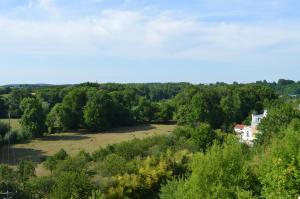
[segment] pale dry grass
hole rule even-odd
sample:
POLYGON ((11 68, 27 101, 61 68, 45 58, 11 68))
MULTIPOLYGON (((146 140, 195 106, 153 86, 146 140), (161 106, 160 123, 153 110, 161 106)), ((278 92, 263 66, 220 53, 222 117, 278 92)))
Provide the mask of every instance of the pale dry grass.
MULTIPOLYGON (((67 151, 71 155, 77 154, 80 150, 84 150, 90 153, 96 150, 100 147, 104 147, 111 144, 119 143, 123 141, 127 141, 136 138, 141 139, 152 136, 159 135, 166 135, 171 133, 177 125, 158 125, 142 125, 130 127, 125 127, 119 128, 105 132, 99 133, 79 133, 75 132, 63 133, 52 135, 47 136, 41 139, 35 139, 28 143, 22 144, 15 144, 12 148, 8 149, 6 148, 2 149, 2 154, 0 160, 3 163, 7 163, 7 150, 9 150, 10 164, 15 164, 21 160, 28 159, 38 163, 40 163, 46 159, 46 157, 55 154, 58 150, 63 149, 67 151)), ((39 164, 36 171, 38 176, 47 174, 47 173, 40 164, 39 164)))

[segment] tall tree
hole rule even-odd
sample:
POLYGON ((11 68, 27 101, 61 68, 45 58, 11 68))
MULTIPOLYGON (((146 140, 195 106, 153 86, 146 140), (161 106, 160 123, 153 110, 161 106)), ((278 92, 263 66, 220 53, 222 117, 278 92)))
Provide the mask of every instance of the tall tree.
POLYGON ((52 108, 50 112, 47 116, 46 120, 46 124, 50 133, 58 131, 59 132, 69 130, 71 129, 76 121, 74 120, 77 118, 73 118, 73 113, 70 107, 62 103, 58 103, 60 104, 57 104, 52 108))
POLYGON ((204 152, 206 151, 208 147, 212 145, 214 140, 218 137, 217 136, 215 132, 211 127, 210 125, 206 123, 202 123, 199 127, 192 130, 191 133, 191 138, 194 143, 198 146, 200 150, 204 152))
POLYGON ((52 191, 51 198, 56 199, 71 199, 69 198, 76 199, 87 199, 90 195, 92 191, 93 187, 91 181, 90 182, 90 177, 83 173, 73 172, 65 172, 57 176, 56 180, 52 191))
POLYGON ((0 118, 7 118, 8 112, 8 107, 7 102, 4 98, 0 96, 0 118))
POLYGON ((260 179, 263 185, 262 192, 263 198, 285 198, 287 199, 298 198, 300 194, 300 135, 300 120, 296 119, 290 124, 288 128, 282 130, 279 136, 271 140, 271 143, 267 150, 261 157, 261 161, 259 166, 260 170, 260 179))
POLYGON ((102 130, 111 127, 113 119, 113 109, 114 111, 113 102, 111 96, 106 93, 108 92, 102 91, 94 91, 89 93, 87 104, 84 109, 84 120, 87 127, 91 130, 102 130))
POLYGON ((72 112, 72 116, 74 123, 73 121, 72 128, 74 128, 75 129, 80 127, 83 126, 83 110, 86 104, 87 100, 87 88, 83 87, 79 87, 79 88, 72 89, 72 90, 68 92, 68 94, 64 97, 63 102, 64 106, 69 108, 72 112))
POLYGON ((43 135, 43 134, 46 129, 45 122, 45 112, 44 112, 42 104, 38 99, 34 98, 25 98, 21 103, 21 109, 23 113, 21 120, 21 124, 23 129, 29 133, 30 133, 35 137, 39 137, 43 135))
POLYGON ((157 107, 150 101, 143 97, 140 97, 138 105, 134 108, 135 118, 136 116, 136 121, 140 122, 144 123, 143 122, 147 123, 153 121, 155 116, 155 114, 157 111, 157 107))
POLYGON ((293 105, 285 102, 276 102, 278 103, 273 103, 268 110, 268 116, 262 120, 258 127, 261 133, 257 135, 257 142, 260 143, 266 143, 270 142, 271 138, 278 134, 282 128, 286 128, 289 123, 294 119, 300 119, 300 111, 296 109, 293 105))
POLYGON ((227 131, 231 127, 233 123, 237 122, 241 122, 242 117, 241 116, 241 110, 240 112, 241 106, 241 102, 238 95, 231 92, 229 92, 226 96, 222 97, 220 104, 223 114, 223 118, 225 130, 227 131))
POLYGON ((216 144, 214 144, 210 150, 209 149, 205 155, 203 153, 195 155, 192 167, 192 173, 186 182, 179 181, 171 184, 177 190, 170 191, 170 188, 163 189, 162 195, 166 198, 174 197, 179 199, 184 199, 221 198, 255 198, 255 192, 253 192, 255 186, 257 186, 255 177, 252 173, 250 169, 246 164, 246 159, 245 150, 243 150, 243 146, 239 143, 233 137, 229 137, 223 147, 216 144))
POLYGON ((32 96, 29 90, 27 89, 15 89, 13 90, 12 90, 8 98, 8 101, 10 108, 9 112, 10 110, 11 117, 18 118, 22 115, 22 110, 20 106, 21 103, 23 99, 27 98, 32 96))

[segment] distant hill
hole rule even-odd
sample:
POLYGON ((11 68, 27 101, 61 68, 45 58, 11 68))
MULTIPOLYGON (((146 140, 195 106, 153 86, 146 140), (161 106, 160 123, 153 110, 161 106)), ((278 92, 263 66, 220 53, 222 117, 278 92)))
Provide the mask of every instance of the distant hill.
POLYGON ((3 87, 15 87, 19 88, 30 87, 41 87, 50 86, 54 86, 56 85, 41 83, 37 83, 39 84, 11 84, 3 85, 3 87))

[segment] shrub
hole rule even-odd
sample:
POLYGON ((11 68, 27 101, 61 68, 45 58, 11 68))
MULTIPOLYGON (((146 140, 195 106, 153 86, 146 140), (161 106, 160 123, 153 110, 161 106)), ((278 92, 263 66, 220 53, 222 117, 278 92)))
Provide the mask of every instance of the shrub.
POLYGON ((120 174, 123 174, 128 171, 126 167, 127 167, 127 161, 122 157, 118 155, 113 153, 105 157, 103 161, 99 161, 97 166, 97 170, 101 173, 102 176, 112 176, 120 174))
POLYGON ((76 199, 87 199, 91 194, 93 187, 89 177, 85 174, 80 172, 62 172, 57 178, 54 185, 51 196, 52 199, 71 199, 69 198, 76 199))
POLYGON ((22 131, 18 130, 13 130, 11 131, 6 133, 3 139, 4 142, 7 143, 13 144, 18 143, 20 143, 24 141, 29 138, 26 137, 24 136, 28 136, 22 131))
POLYGON ((1 121, 0 122, 0 137, 1 135, 2 139, 9 130, 9 125, 1 121))
POLYGON ((64 149, 60 149, 57 153, 52 156, 48 157, 46 161, 44 163, 44 167, 49 170, 50 170, 51 174, 54 169, 55 169, 57 165, 59 160, 64 160, 68 158, 68 154, 67 153, 64 149))

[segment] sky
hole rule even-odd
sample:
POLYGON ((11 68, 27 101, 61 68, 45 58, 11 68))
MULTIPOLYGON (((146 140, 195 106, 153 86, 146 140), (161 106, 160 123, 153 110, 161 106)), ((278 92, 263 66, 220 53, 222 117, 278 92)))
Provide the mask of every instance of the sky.
POLYGON ((300 68, 300 0, 295 0, 0 0, 0 85, 15 83, 40 83, 63 84, 86 82, 180 82, 202 83, 225 82, 253 82, 257 80, 276 81, 280 78, 299 80, 300 68))

